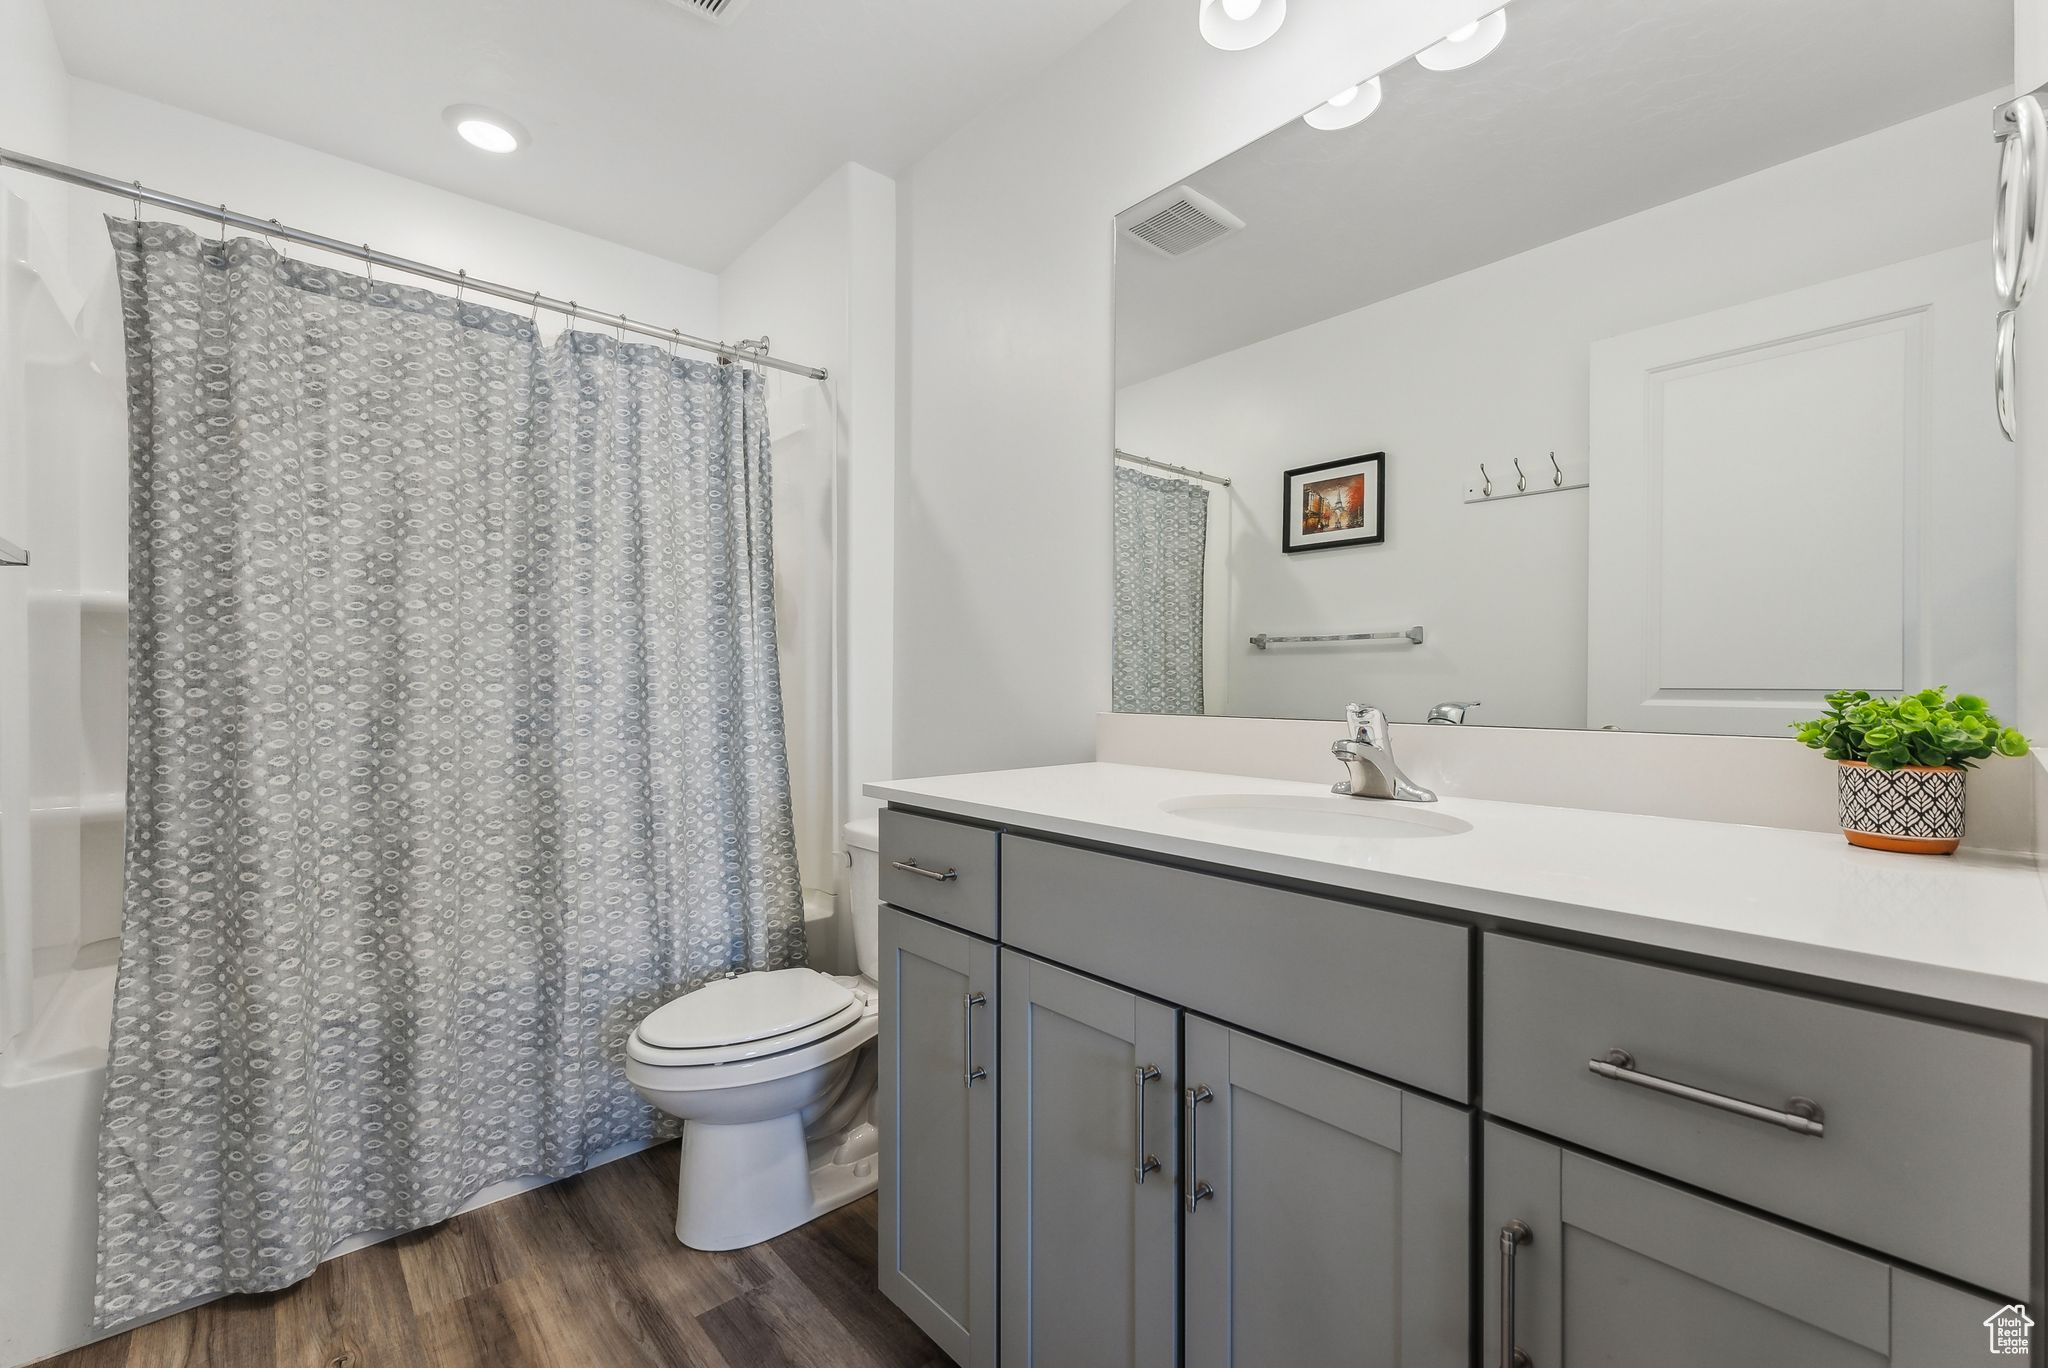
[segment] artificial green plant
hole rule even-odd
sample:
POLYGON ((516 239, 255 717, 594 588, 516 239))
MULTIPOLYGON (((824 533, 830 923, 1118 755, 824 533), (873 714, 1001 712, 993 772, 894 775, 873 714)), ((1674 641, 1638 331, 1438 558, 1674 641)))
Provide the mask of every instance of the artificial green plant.
POLYGON ((1968 770, 1978 760, 1997 754, 2017 757, 2029 752, 2029 740, 2017 730, 2003 725, 1980 697, 1962 693, 1950 699, 1946 685, 1892 698, 1874 696, 1866 690, 1841 690, 1826 695, 1828 711, 1820 717, 1794 724, 1799 741, 1838 761, 1862 761, 1881 771, 1893 771, 1905 766, 1948 766, 1968 770))

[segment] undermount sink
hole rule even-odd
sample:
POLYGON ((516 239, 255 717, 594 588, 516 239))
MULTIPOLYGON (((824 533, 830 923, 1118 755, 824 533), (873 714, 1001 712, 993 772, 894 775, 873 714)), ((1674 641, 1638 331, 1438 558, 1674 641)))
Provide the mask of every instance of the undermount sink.
POLYGON ((1170 800, 1161 805, 1163 811, 1196 821, 1248 831, 1345 838, 1401 839, 1458 835, 1472 830, 1470 822, 1412 804, 1384 800, 1302 795, 1218 795, 1170 800))

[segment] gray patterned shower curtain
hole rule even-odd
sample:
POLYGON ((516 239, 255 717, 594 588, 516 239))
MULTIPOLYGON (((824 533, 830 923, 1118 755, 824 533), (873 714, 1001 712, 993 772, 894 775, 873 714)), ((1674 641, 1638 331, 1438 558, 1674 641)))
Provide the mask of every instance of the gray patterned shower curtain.
POLYGON ((653 1134, 654 1116, 625 1083, 617 1059, 634 1022, 660 1000, 728 969, 800 964, 805 948, 774 635, 768 449, 759 375, 575 331, 545 347, 528 317, 289 260, 257 240, 212 241, 171 225, 109 221, 123 289, 131 444, 130 708, 125 921, 100 1149, 99 1323, 109 1328, 197 1296, 286 1286, 350 1234, 432 1224, 492 1181, 576 1172, 603 1149, 653 1134))
POLYGON ((1112 709, 1118 712, 1201 715, 1205 709, 1203 664, 1208 490, 1187 480, 1154 476, 1120 465, 1113 472, 1114 575, 1112 709))

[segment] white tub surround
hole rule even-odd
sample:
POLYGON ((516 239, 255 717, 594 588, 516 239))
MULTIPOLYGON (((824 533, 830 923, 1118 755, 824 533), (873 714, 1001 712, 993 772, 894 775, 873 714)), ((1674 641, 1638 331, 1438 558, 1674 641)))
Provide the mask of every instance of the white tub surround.
MULTIPOLYGON (((1601 936, 1649 947, 2025 1016, 2048 1017, 2048 905, 2033 857, 1966 849, 1953 857, 1904 856, 1851 848, 1837 832, 1816 832, 1448 796, 1428 805, 1350 800, 1390 815, 1466 821, 1471 831, 1423 839, 1330 836, 1219 825, 1163 806, 1215 795, 1255 795, 1328 801, 1328 784, 1099 762, 869 784, 866 794, 887 802, 977 821, 1424 905, 1528 927, 1601 936)), ((1435 782, 1426 769, 1409 768, 1422 783, 1435 782)))

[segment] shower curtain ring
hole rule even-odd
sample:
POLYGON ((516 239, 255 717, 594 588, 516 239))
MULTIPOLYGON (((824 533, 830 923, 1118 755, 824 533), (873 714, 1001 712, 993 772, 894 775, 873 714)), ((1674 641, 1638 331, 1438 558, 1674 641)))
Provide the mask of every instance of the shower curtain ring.
POLYGON ((374 283, 374 264, 372 258, 371 249, 369 243, 364 243, 362 247, 365 264, 365 278, 367 283, 374 283))
POLYGON ((1527 492, 1526 476, 1520 465, 1519 458, 1514 458, 1514 464, 1518 477, 1517 488, 1518 492, 1527 492))
POLYGON ((536 289, 533 293, 530 303, 530 322, 537 324, 541 291, 536 289))
POLYGON ((227 230, 227 206, 223 203, 218 206, 218 245, 224 249, 227 230))
POLYGON ((142 186, 140 180, 131 181, 131 217, 139 222, 141 214, 141 194, 142 186))
POLYGON ((626 323, 629 321, 626 315, 620 313, 615 323, 615 345, 622 348, 624 344, 623 336, 626 323))
POLYGON ((458 315, 463 301, 463 294, 466 283, 466 268, 459 268, 457 273, 458 277, 456 288, 455 300, 458 307, 458 315))

